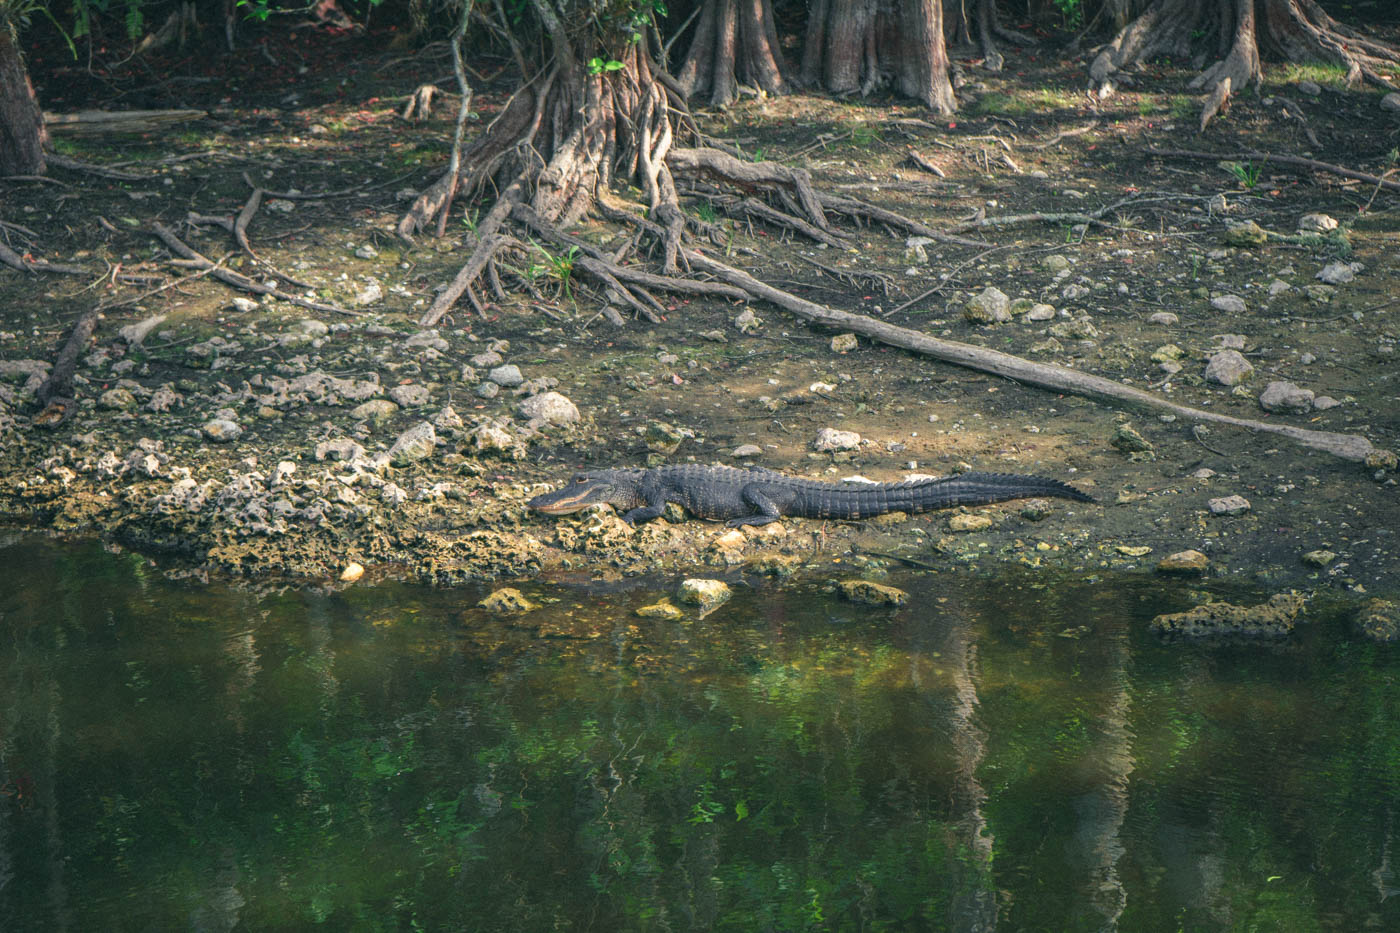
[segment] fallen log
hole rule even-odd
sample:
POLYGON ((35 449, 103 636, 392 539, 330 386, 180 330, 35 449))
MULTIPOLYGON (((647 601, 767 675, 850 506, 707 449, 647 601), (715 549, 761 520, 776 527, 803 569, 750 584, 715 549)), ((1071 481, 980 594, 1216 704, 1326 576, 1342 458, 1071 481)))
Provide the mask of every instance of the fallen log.
POLYGON ((684 253, 694 269, 704 270, 758 298, 778 306, 807 321, 860 334, 877 341, 944 361, 1042 388, 1157 411, 1166 411, 1189 421, 1222 424, 1285 437, 1309 448, 1326 452, 1350 461, 1364 461, 1376 448, 1363 436, 1312 430, 1220 414, 1172 402, 1151 393, 1109 379, 1050 364, 1034 362, 1013 355, 960 342, 936 338, 923 333, 856 314, 832 309, 803 299, 761 281, 751 275, 709 257, 699 251, 687 249, 684 253))

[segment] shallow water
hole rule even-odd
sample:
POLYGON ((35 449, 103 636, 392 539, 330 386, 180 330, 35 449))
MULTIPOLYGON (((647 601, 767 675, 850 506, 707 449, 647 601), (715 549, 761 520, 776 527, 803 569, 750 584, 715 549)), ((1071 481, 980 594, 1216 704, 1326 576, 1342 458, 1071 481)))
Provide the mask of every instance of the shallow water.
POLYGON ((1400 929, 1400 826, 1400 654, 1358 640, 1323 606, 1287 645, 1167 645, 1145 631, 1151 615, 1187 605, 1183 584, 1111 578, 1047 588, 1028 572, 990 582, 953 574, 892 574, 914 597, 903 610, 851 606, 814 585, 782 587, 754 579, 708 618, 661 623, 633 615, 668 580, 608 589, 534 585, 527 594, 546 606, 509 622, 471 608, 481 592, 392 585, 270 594, 169 582, 137 556, 13 534, 0 543, 0 929, 423 929, 1127 931, 1400 929))

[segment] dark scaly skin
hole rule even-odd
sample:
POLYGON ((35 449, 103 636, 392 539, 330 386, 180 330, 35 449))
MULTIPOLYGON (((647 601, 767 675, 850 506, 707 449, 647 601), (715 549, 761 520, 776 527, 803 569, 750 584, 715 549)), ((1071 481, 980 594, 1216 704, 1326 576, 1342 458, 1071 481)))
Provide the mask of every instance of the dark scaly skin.
POLYGON ((768 470, 684 464, 647 469, 610 469, 576 473, 560 490, 535 497, 529 504, 532 509, 548 515, 566 515, 604 502, 621 512, 630 525, 660 517, 667 503, 678 503, 697 518, 726 522, 730 526, 767 524, 785 516, 827 519, 859 520, 894 511, 914 513, 962 505, 978 505, 1041 495, 1094 503, 1094 498, 1058 480, 1026 475, 972 472, 936 479, 874 484, 837 484, 804 479, 768 470))

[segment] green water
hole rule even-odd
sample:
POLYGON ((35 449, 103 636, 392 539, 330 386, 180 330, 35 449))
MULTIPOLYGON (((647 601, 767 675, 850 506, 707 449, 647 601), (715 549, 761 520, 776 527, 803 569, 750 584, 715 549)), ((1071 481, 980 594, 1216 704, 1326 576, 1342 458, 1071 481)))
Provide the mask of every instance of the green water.
POLYGON ((913 930, 992 931, 1399 930, 1400 654, 1358 640, 1323 607, 1288 645, 1166 645, 1144 630, 1153 613, 1186 606, 1182 584, 1108 579, 1047 590, 1028 573, 991 583, 945 573, 891 576, 914 597, 903 610, 852 606, 812 586, 736 585, 736 599, 705 619, 660 623, 632 614, 672 580, 603 588, 528 586, 545 608, 508 622, 471 608, 481 592, 394 586, 272 593, 172 583, 135 556, 11 534, 0 547, 0 930, 385 930, 913 930))

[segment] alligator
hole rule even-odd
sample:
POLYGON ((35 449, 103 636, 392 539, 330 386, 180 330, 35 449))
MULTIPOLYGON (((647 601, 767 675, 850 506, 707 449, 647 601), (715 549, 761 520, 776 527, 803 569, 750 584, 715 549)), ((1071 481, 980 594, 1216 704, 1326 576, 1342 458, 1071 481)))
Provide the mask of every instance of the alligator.
POLYGON ((786 516, 826 519, 858 520, 896 511, 914 513, 962 505, 979 505, 1020 498, 1047 496, 1086 502, 1096 501, 1092 496, 1057 480, 1029 475, 970 472, 941 478, 919 479, 896 483, 850 484, 815 481, 769 470, 686 464, 643 469, 608 469, 576 473, 561 489, 534 497, 528 506, 548 516, 569 514, 603 502, 622 512, 622 519, 632 525, 662 516, 667 503, 678 503, 696 518, 726 522, 727 526, 764 525, 786 516))

